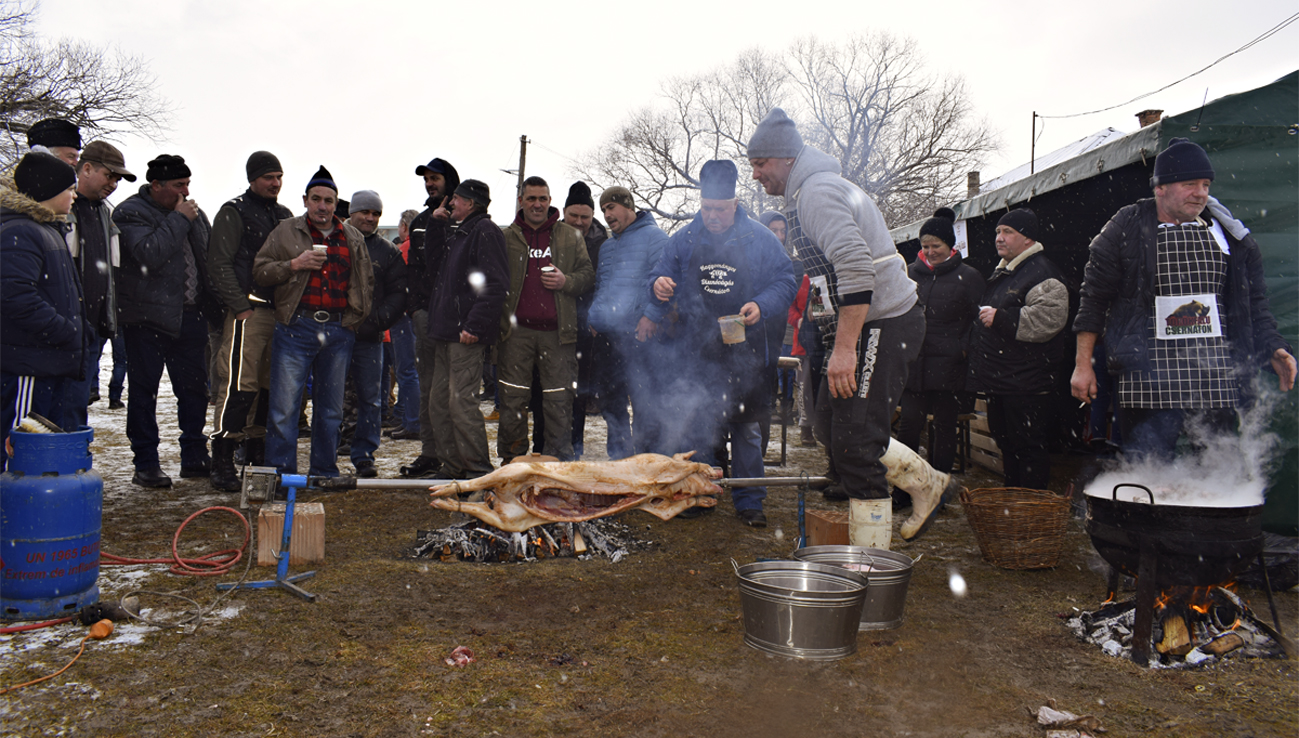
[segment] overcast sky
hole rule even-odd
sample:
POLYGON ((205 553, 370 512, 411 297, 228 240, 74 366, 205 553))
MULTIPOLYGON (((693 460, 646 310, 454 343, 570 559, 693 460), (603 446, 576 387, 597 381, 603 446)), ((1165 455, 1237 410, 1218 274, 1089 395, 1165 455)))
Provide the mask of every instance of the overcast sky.
MULTIPOLYGON (((1094 3, 988 2, 755 1, 747 3, 665 0, 643 3, 488 2, 470 3, 145 0, 42 0, 37 33, 114 45, 151 63, 160 92, 174 104, 173 128, 166 141, 120 140, 130 170, 143 176, 147 161, 162 152, 184 155, 193 170, 191 196, 212 216, 223 201, 245 190, 244 163, 252 151, 265 148, 280 156, 286 175, 281 201, 299 214, 302 188, 320 163, 332 171, 345 199, 358 189, 377 189, 385 202, 385 225, 425 199, 415 166, 437 155, 452 162, 463 176, 486 180, 495 196, 491 212, 497 223, 512 220, 514 176, 500 170, 517 168, 520 134, 529 136, 527 172, 547 178, 560 205, 573 176, 571 160, 602 143, 631 110, 654 102, 661 80, 722 66, 753 45, 780 52, 798 35, 836 42, 854 33, 883 30, 911 40, 932 71, 964 75, 977 112, 1000 134, 1003 147, 981 169, 985 181, 1029 160, 1031 114, 1062 115, 1109 107, 1178 80, 1240 47, 1298 10, 1293 0, 1094 3)), ((1265 85, 1299 67, 1299 22, 1168 91, 1109 112, 1065 120, 1046 120, 1037 151, 1050 151, 1106 127, 1135 131, 1135 113, 1150 107, 1176 114, 1199 106, 1207 90, 1209 99, 1265 85)), ((134 187, 125 182, 112 201, 121 202, 134 187)))

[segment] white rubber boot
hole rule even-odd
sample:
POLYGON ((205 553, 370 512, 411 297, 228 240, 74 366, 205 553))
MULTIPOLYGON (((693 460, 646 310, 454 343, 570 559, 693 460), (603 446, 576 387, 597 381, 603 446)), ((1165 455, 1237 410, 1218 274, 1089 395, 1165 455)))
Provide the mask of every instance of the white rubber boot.
POLYGON ((849 499, 849 542, 852 546, 889 550, 892 530, 892 502, 890 498, 864 500, 858 499, 849 499))
POLYGON ((908 493, 912 497, 913 509, 912 514, 900 527, 899 533, 904 540, 910 540, 924 531, 933 520, 939 508, 960 488, 949 474, 939 472, 910 448, 894 439, 890 439, 890 443, 881 461, 886 467, 888 483, 908 493))

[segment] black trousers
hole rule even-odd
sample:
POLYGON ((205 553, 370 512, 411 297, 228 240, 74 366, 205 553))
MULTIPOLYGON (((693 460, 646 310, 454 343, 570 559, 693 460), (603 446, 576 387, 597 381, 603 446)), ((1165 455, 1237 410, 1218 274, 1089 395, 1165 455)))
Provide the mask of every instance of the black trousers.
POLYGON ((128 396, 126 430, 134 456, 134 466, 139 471, 158 467, 160 435, 157 417, 157 394, 163 369, 167 371, 177 403, 177 416, 182 467, 200 466, 208 461, 207 438, 203 433, 207 410, 207 366, 204 356, 207 340, 207 323, 197 310, 185 310, 179 337, 174 338, 142 325, 122 325, 128 357, 128 381, 133 390, 128 396))
POLYGON ((934 439, 933 448, 929 449, 932 466, 941 473, 950 473, 956 455, 957 441, 957 417, 959 413, 959 402, 956 392, 936 390, 923 392, 904 391, 901 400, 901 413, 898 436, 899 441, 913 450, 918 450, 921 432, 924 428, 926 415, 933 414, 934 439))
POLYGON ((1002 455, 1005 486, 1042 490, 1048 489, 1050 466, 1049 446, 1051 437, 1053 396, 1049 394, 1028 395, 989 395, 987 399, 988 421, 991 433, 1002 455))
POLYGON ((827 378, 823 377, 817 400, 815 432, 831 456, 831 464, 848 496, 858 499, 882 499, 890 496, 885 467, 880 461, 889 444, 891 420, 907 380, 910 365, 916 358, 923 342, 925 322, 922 308, 915 306, 908 312, 895 318, 868 322, 863 329, 858 348, 858 393, 851 398, 835 398, 830 395, 827 378))

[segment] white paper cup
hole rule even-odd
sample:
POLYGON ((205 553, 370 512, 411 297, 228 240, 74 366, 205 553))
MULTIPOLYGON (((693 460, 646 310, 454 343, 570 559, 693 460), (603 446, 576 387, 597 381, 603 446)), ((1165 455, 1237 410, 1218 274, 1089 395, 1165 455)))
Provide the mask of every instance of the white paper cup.
POLYGON ((328 249, 328 245, 322 244, 313 244, 312 248, 314 252, 322 254, 326 254, 328 249))

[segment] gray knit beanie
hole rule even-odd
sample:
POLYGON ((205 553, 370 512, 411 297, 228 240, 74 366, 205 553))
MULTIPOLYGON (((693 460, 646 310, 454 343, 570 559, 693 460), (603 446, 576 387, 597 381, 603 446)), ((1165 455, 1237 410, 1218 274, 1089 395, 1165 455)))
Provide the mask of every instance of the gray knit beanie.
POLYGON ((363 190, 355 192, 350 201, 349 213, 364 210, 379 212, 383 212, 383 207, 380 196, 374 190, 363 190))
POLYGON ((747 155, 750 159, 773 158, 793 158, 799 156, 804 144, 795 124, 781 108, 773 108, 757 127, 749 142, 747 155))

